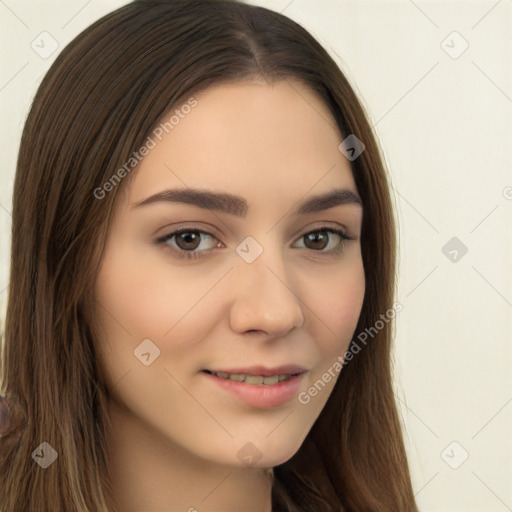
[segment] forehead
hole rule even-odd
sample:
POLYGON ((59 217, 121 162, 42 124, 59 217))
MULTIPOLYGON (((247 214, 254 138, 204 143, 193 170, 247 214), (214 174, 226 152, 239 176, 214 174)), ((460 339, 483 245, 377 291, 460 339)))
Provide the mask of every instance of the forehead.
POLYGON ((321 192, 333 187, 348 187, 355 190, 350 164, 338 149, 342 137, 328 108, 316 94, 300 83, 287 81, 270 84, 261 82, 217 85, 194 96, 193 107, 176 106, 164 116, 153 132, 154 147, 142 160, 130 186, 129 203, 137 202, 164 189, 189 187, 227 190, 247 197, 256 196, 273 200, 288 195, 295 199, 308 191, 321 192))

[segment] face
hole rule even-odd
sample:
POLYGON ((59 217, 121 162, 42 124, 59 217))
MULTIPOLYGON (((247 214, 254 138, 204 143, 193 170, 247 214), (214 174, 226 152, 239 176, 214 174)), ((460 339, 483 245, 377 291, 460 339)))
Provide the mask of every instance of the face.
POLYGON ((228 466, 269 468, 285 462, 296 453, 325 404, 340 374, 334 368, 345 352, 354 333, 364 297, 365 280, 360 243, 362 208, 347 158, 337 148, 343 140, 327 107, 305 86, 283 81, 271 86, 265 83, 219 85, 195 95, 196 105, 182 110, 178 122, 157 138, 117 201, 96 286, 101 354, 113 402, 122 406, 126 421, 137 422, 162 441, 203 459, 228 466), (313 197, 330 193, 336 189, 348 192, 337 196, 348 200, 305 204, 313 197), (178 189, 194 189, 223 195, 212 197, 172 193, 178 189), (330 369, 331 379, 321 378, 330 369), (316 385, 316 394, 307 392, 316 385))

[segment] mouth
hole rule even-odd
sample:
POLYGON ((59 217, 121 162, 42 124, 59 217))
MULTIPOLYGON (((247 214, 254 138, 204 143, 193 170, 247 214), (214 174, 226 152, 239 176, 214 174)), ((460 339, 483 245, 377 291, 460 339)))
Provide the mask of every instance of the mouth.
POLYGON ((269 375, 263 375, 244 373, 217 371, 203 370, 203 372, 219 378, 255 386, 271 386, 288 380, 305 372, 305 370, 292 373, 273 374, 269 375))
POLYGON ((289 366, 270 369, 262 367, 242 368, 232 368, 220 370, 204 369, 200 372, 214 385, 250 406, 257 408, 270 408, 289 403, 298 393, 303 385, 308 370, 295 366, 289 366))

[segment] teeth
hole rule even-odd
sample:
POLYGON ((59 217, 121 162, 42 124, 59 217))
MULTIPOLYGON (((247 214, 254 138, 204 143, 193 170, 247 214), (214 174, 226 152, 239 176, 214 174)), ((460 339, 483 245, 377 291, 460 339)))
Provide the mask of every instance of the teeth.
POLYGON ((248 384, 255 385, 262 385, 264 380, 265 379, 261 376, 247 375, 246 374, 244 382, 248 384))
POLYGON ((245 375, 243 374, 227 374, 229 379, 232 380, 240 382, 243 382, 245 378, 245 375))
POLYGON ((213 374, 218 377, 235 381, 239 382, 243 382, 250 385, 274 385, 278 383, 289 379, 292 375, 287 374, 267 376, 261 376, 241 374, 231 374, 224 372, 214 372, 213 374))
POLYGON ((278 375, 274 375, 272 376, 266 377, 262 379, 263 384, 266 385, 270 385, 277 384, 278 382, 278 375))

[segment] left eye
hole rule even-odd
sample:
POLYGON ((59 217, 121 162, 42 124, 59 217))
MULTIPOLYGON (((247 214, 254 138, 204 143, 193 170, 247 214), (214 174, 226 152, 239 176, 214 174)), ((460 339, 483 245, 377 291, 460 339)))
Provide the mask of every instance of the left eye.
POLYGON ((323 252, 330 252, 337 251, 341 250, 344 240, 349 240, 350 238, 347 233, 340 229, 330 228, 322 228, 309 232, 301 236, 298 240, 306 239, 308 243, 312 243, 314 247, 306 247, 306 248, 323 252), (328 234, 334 234, 341 239, 334 247, 328 250, 324 250, 329 244, 332 239, 328 234), (314 246, 320 243, 321 247, 314 246), (327 242, 327 245, 324 243, 327 242))
MULTIPOLYGON (((212 249, 223 245, 215 236, 210 233, 198 230, 187 229, 183 229, 164 236, 156 240, 157 245, 166 245, 165 249, 170 251, 174 255, 181 258, 191 258, 204 257, 204 253, 208 253, 212 249), (212 239, 212 242, 209 247, 198 250, 202 241, 202 236, 212 239)), ((300 236, 298 240, 304 239, 306 243, 301 248, 309 249, 315 252, 328 253, 336 253, 342 250, 344 240, 349 240, 351 239, 344 230, 328 227, 321 227, 300 236), (333 247, 326 250, 333 238, 332 235, 336 235, 340 239, 337 244, 335 242, 333 247)))

